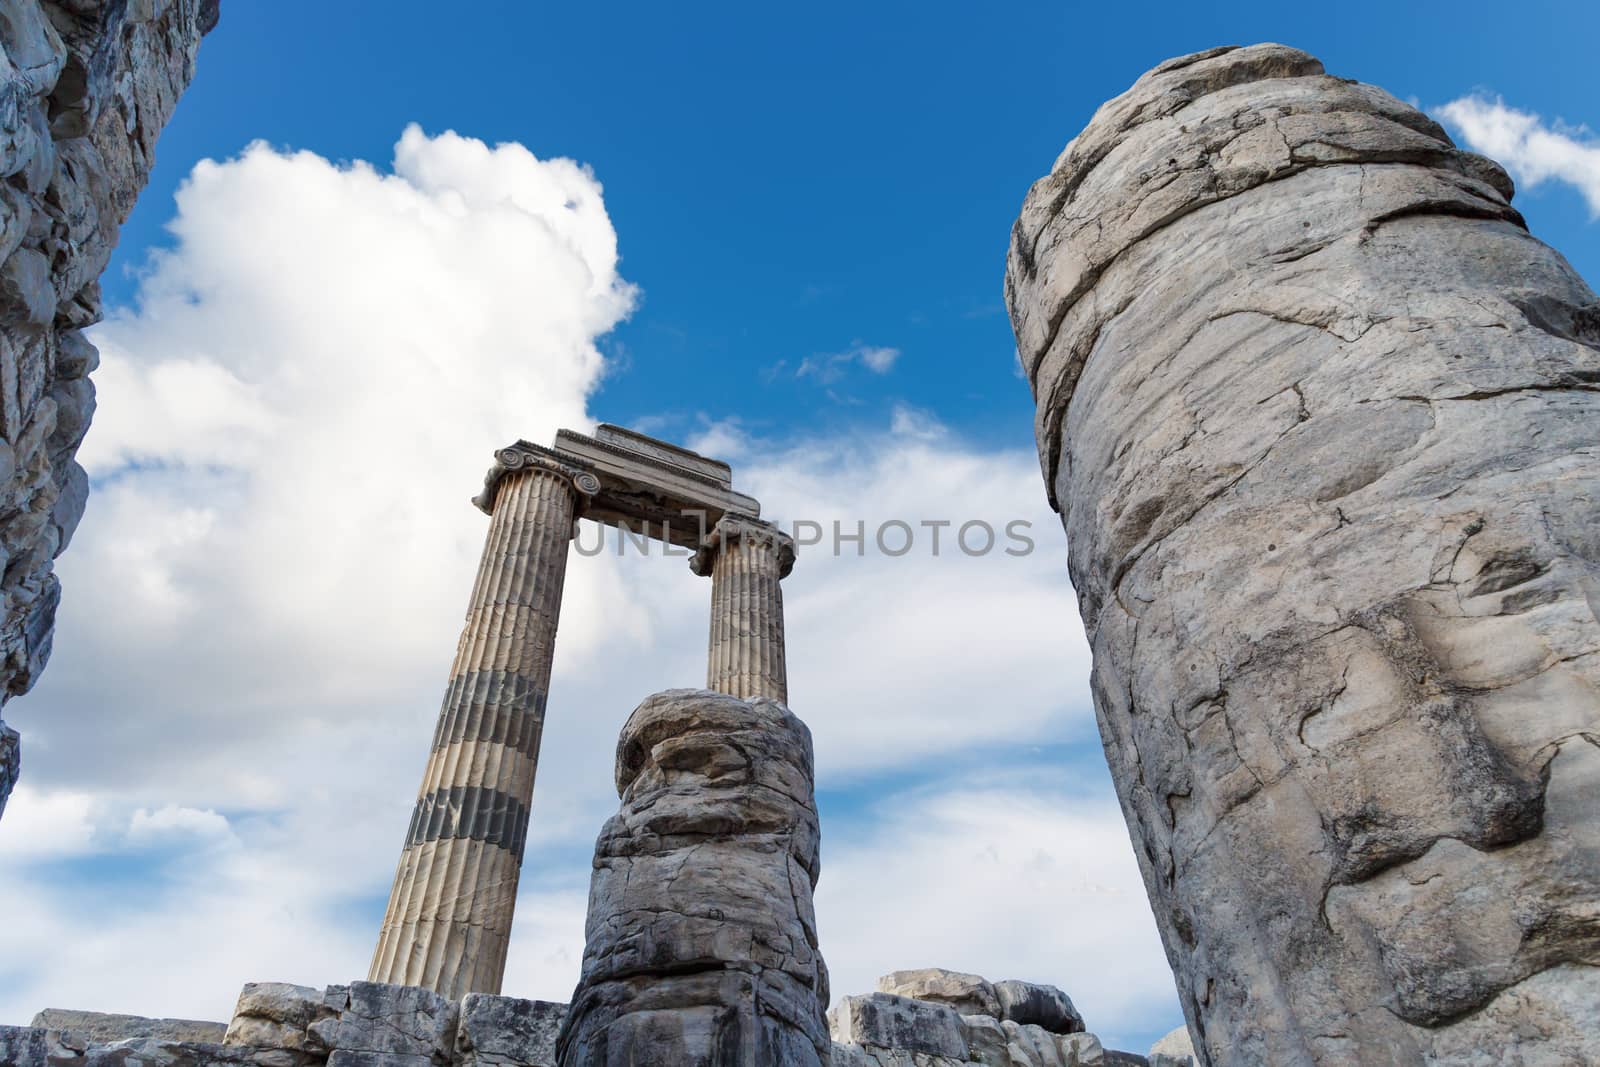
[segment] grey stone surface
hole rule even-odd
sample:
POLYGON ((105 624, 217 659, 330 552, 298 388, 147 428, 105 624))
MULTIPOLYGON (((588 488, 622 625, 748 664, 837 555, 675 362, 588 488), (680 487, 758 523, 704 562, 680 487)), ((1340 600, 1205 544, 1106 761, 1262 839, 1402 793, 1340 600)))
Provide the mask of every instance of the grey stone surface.
MULTIPOLYGON (((961 1013, 957 1006, 988 1000, 999 1011, 998 985, 978 976, 936 969, 897 972, 880 979, 880 992, 842 998, 828 1017, 834 1043, 834 1065, 868 1064, 872 1067, 1101 1067, 1107 1054, 1096 1036, 1085 1032, 1057 1033, 1040 1026, 984 1013, 961 1013), (927 994, 921 998, 884 991, 889 989, 920 990, 927 994)), ((1047 985, 1039 988, 1065 996, 1047 985)))
MULTIPOLYGON (((360 1053, 370 1058, 358 1061, 367 1064, 372 1056, 411 1057, 441 1065, 450 1065, 454 1054, 459 1008, 456 1002, 430 990, 418 987, 359 981, 348 985, 348 999, 340 1012, 331 1047, 338 1053, 360 1053)), ((358 1060, 346 1057, 353 1067, 358 1060)))
POLYGON ((701 690, 674 690, 650 697, 631 715, 619 738, 615 778, 622 804, 598 837, 590 892, 582 973, 558 1043, 563 1067, 635 1062, 824 1065, 832 1049, 823 1012, 828 1000, 827 971, 818 952, 812 893, 818 874, 819 831, 813 793, 813 760, 810 733, 798 718, 770 699, 749 701, 701 690))
POLYGON ((456 1067, 556 1067, 556 1040, 568 1007, 564 1004, 474 993, 462 999, 455 1048, 456 1067))
POLYGON ((3 816, 7 801, 20 773, 20 738, 18 733, 0 720, 0 816, 3 816))
POLYGON ((1151 1067, 1192 1067, 1195 1062, 1195 1049, 1187 1027, 1178 1027, 1164 1036, 1153 1045, 1148 1056, 1151 1067))
POLYGON ((1568 992, 1600 957, 1600 639, 1594 596, 1600 574, 1600 473, 1593 430, 1600 420, 1600 302, 1562 257, 1527 233, 1499 166, 1456 149, 1435 122, 1378 89, 1324 75, 1315 58, 1277 45, 1207 52, 1165 63, 1103 108, 1030 192, 1014 231, 1005 286, 1024 368, 1035 391, 1040 458, 1071 547, 1070 569, 1093 654, 1092 692, 1108 759, 1201 1061, 1219 1065, 1473 1063, 1488 1012, 1518 1033, 1562 1034, 1571 1054, 1519 1040, 1531 1062, 1599 1061, 1592 1011, 1568 992))
POLYGON ((70 1030, 94 1043, 107 1043, 132 1039, 155 1039, 167 1041, 221 1044, 228 1025, 220 1022, 145 1017, 61 1009, 46 1009, 37 1013, 29 1025, 34 1028, 52 1030, 70 1030))
MULTIPOLYGON (((136 3, 101 0, 0 0, 0 198, 0 610, 0 703, 31 688, 49 657, 59 588, 51 563, 70 539, 84 508, 88 480, 73 458, 94 411, 94 388, 86 377, 98 360, 81 331, 101 317, 99 278, 152 165, 156 140, 192 75, 200 38, 217 22, 218 0, 164 0, 136 3)), ((14 762, 0 765, 0 813, 9 790, 14 762)))
POLYGON ((829 1015, 832 1037, 837 1042, 937 1056, 964 1063, 969 1058, 965 1027, 960 1013, 951 1005, 879 992, 842 998, 829 1015))
POLYGON ((1192 1067, 1196 1061, 1194 1046, 1187 1027, 1178 1027, 1164 1036, 1153 1045, 1148 1056, 1151 1067, 1192 1067))
POLYGON ((1006 980, 993 984, 999 1006, 998 1017, 1022 1024, 1033 1024, 1053 1033, 1066 1034, 1084 1031, 1084 1021, 1068 996, 1057 987, 1014 980, 1006 980))
POLYGON ((323 991, 290 983, 246 983, 237 1001, 234 1015, 227 1028, 222 1042, 229 1045, 274 1047, 298 1051, 326 1052, 331 1046, 339 1017, 349 1000, 346 987, 335 986, 323 991))
POLYGON ((936 968, 924 968, 893 972, 878 979, 878 991, 902 997, 947 1004, 963 1015, 1001 1016, 1001 1006, 994 985, 980 976, 936 968))

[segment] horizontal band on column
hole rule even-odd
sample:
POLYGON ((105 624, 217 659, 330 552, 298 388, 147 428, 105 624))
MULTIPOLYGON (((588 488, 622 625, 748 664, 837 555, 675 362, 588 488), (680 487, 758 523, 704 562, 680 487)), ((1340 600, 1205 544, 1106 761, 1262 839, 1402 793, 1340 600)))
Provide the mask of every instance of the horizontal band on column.
POLYGON ((415 808, 406 843, 407 849, 426 842, 444 839, 472 839, 507 849, 520 862, 528 827, 529 813, 522 801, 497 790, 478 786, 452 786, 420 798, 415 808))
POLYGON ((446 693, 432 748, 436 751, 466 740, 504 744, 529 758, 536 758, 548 694, 539 690, 533 680, 523 675, 505 671, 466 672, 452 679, 446 693))

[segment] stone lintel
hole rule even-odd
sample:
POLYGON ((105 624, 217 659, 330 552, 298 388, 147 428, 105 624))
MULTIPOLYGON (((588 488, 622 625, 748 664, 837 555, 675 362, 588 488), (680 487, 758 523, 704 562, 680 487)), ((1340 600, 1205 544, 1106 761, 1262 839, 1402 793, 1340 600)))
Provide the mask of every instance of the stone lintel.
POLYGON ((698 548, 707 531, 712 530, 726 516, 759 517, 761 507, 755 499, 732 489, 729 466, 671 444, 616 427, 602 426, 593 438, 565 428, 557 433, 554 452, 567 462, 582 465, 595 473, 600 487, 584 512, 584 517, 637 532, 684 547, 698 548))

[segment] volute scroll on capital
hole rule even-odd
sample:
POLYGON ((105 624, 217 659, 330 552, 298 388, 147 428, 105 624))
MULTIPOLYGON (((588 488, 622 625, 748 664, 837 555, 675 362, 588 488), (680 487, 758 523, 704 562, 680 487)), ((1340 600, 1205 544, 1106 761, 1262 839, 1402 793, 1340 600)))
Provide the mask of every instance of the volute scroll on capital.
POLYGON ((500 484, 508 474, 522 470, 539 469, 560 475, 569 481, 577 497, 576 506, 580 513, 589 500, 602 489, 601 481, 593 472, 576 465, 551 451, 524 441, 496 450, 494 464, 485 476, 484 488, 472 501, 483 513, 493 514, 494 505, 500 484))
POLYGON ((746 540, 769 547, 777 556, 780 579, 788 577, 796 560, 796 549, 794 539, 773 524, 757 519, 733 515, 728 515, 719 520, 689 561, 691 571, 701 577, 711 575, 716 557, 723 547, 736 541, 746 540))

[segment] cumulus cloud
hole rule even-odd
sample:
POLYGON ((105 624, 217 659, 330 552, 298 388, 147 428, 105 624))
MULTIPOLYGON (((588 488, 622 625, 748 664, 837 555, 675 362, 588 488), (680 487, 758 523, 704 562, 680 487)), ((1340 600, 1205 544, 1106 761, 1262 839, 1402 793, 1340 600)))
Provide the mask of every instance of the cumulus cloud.
MULTIPOLYGON (((198 166, 178 197, 174 247, 149 264, 138 301, 99 328, 101 410, 82 452, 96 492, 62 570, 65 592, 54 662, 36 691, 6 708, 27 736, 26 780, 0 825, 0 908, 31 921, 0 925, 0 1022, 21 1022, 46 1005, 224 1019, 243 981, 341 982, 365 973, 488 521, 468 504, 495 446, 592 425, 591 397, 607 369, 595 342, 634 306, 597 181, 579 164, 408 129, 389 171, 254 145, 237 159, 198 166)), ((879 802, 831 819, 828 877, 857 889, 829 898, 825 946, 845 978, 935 961, 1068 982, 1046 948, 1002 960, 1023 925, 1056 921, 1048 883, 1071 895, 1087 875, 1061 868, 991 915, 993 885, 963 878, 930 893, 969 924, 929 920, 911 960, 906 942, 885 937, 848 946, 886 888, 867 867, 874 850, 929 872, 946 856, 992 847, 1008 879, 1034 861, 1022 842, 1078 835, 1083 812, 1013 785, 1004 795, 945 789, 922 825, 905 823, 877 780, 963 759, 1014 761, 1033 744, 1091 738, 1086 665, 1057 519, 1045 507, 1032 454, 975 447, 944 429, 932 413, 904 408, 889 421, 817 439, 760 437, 733 419, 703 420, 697 446, 736 461, 738 480, 778 522, 816 532, 786 586, 792 701, 814 731, 823 788, 866 788, 879 802)), ((610 772, 617 728, 647 692, 703 682, 709 585, 678 558, 607 553, 571 559, 507 992, 562 1000, 576 980, 592 839, 616 801, 610 772)), ((1083 895, 1082 923, 1122 930, 1124 900, 1083 895)), ((1125 836, 1100 835, 1084 869, 1132 863, 1125 836)), ((887 373, 894 350, 856 347, 846 362, 887 373)), ((1153 923, 1127 949, 1148 965, 1153 923)))
POLYGON ((1436 108, 1436 114, 1453 127, 1473 150, 1491 157, 1506 166, 1521 187, 1532 188, 1551 180, 1574 185, 1586 201, 1592 218, 1600 218, 1600 140, 1586 127, 1546 122, 1537 114, 1513 108, 1498 97, 1468 95, 1436 108))
POLYGON ((1172 983, 1120 811, 1110 798, 1090 798, 1066 788, 1058 766, 1025 766, 885 798, 860 832, 825 836, 826 860, 817 896, 819 930, 836 996, 873 991, 877 977, 892 970, 934 966, 977 973, 996 980, 1011 978, 1056 985, 1066 990, 1092 1030, 1111 1046, 1143 1050, 1155 1035, 1181 1024, 1172 983))

